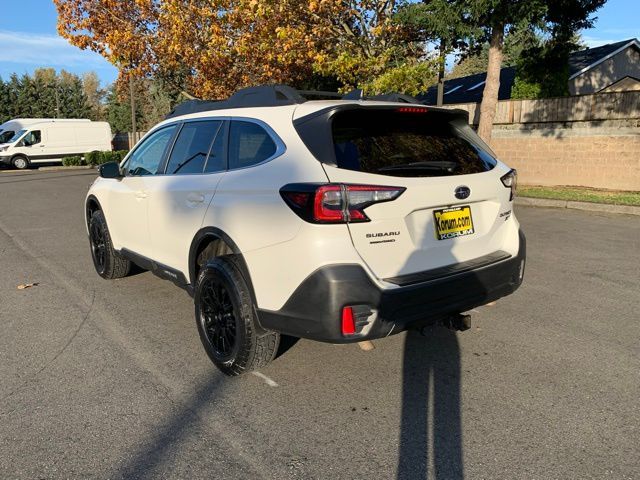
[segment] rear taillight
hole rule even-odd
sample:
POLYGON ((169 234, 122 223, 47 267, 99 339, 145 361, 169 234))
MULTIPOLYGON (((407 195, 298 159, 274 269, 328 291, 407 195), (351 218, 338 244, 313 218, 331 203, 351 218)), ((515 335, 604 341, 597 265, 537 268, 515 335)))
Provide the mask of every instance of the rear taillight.
POLYGON ((510 188, 511 191, 510 196, 510 201, 514 199, 515 197, 517 185, 517 172, 514 168, 508 172, 508 173, 501 177, 501 181, 505 187, 510 188))
POLYGON ((373 185, 331 184, 290 184, 281 188, 280 192, 282 197, 295 213, 305 220, 312 223, 343 223, 366 222, 371 220, 365 215, 364 209, 374 204, 394 200, 404 192, 405 188, 373 185))

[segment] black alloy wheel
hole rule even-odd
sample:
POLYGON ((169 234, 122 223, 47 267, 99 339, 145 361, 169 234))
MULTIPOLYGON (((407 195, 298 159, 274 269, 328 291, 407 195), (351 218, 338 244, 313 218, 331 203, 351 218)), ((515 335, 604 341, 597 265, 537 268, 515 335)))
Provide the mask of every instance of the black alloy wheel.
POLYGON ((90 228, 90 240, 92 256, 96 270, 100 275, 104 274, 106 267, 106 249, 105 234, 103 224, 99 222, 92 222, 90 228))
POLYGON ((281 336, 276 332, 263 329, 259 324, 247 274, 238 257, 231 254, 209 260, 201 269, 196 280, 194 295, 195 316, 200 338, 204 348, 211 361, 226 375, 235 376, 260 368, 268 364, 276 355, 281 336))
POLYGON ((209 277, 203 283, 200 296, 201 302, 200 320, 202 329, 218 360, 223 362, 232 359, 237 350, 237 344, 236 340, 238 327, 237 318, 230 295, 226 287, 214 278, 209 277))
POLYGON ((100 210, 96 210, 90 215, 88 226, 89 237, 92 259, 97 273, 102 277, 106 279, 115 279, 127 276, 131 267, 131 262, 114 250, 109 231, 103 212, 100 210))

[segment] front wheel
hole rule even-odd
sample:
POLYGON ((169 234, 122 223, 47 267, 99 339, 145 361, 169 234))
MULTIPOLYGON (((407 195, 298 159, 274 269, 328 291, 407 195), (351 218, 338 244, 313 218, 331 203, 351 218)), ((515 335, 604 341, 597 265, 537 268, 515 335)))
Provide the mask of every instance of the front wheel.
POLYGON ((15 168, 21 170, 28 168, 29 164, 29 160, 25 157, 21 155, 17 156, 12 159, 12 163, 15 168))
POLYGON ((92 258, 97 273, 102 277, 106 279, 112 279, 121 278, 127 276, 131 267, 130 261, 122 257, 114 250, 103 212, 97 209, 91 216, 89 223, 89 236, 92 258))
POLYGON ((276 332, 264 331, 259 327, 249 289, 245 280, 235 263, 225 257, 219 257, 207 264, 201 271, 197 280, 194 299, 196 321, 201 341, 212 362, 226 375, 235 376, 265 366, 275 357, 281 336, 276 332))

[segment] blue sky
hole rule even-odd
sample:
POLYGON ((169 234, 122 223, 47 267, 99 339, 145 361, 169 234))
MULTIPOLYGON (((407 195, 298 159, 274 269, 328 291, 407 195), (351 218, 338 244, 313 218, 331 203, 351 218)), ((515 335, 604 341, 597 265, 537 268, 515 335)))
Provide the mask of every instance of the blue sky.
MULTIPOLYGON (((99 55, 89 51, 83 51, 70 45, 56 33, 56 10, 51 0, 3 0, 0 18, 0 76, 6 80, 13 71, 19 74, 31 72, 38 67, 52 67, 78 73, 93 70, 98 74, 104 84, 112 82, 117 77, 117 70, 99 55)), ((640 38, 640 10, 637 0, 609 0, 597 14, 598 20, 594 28, 583 33, 584 40, 590 46, 596 46, 634 37, 640 38)))

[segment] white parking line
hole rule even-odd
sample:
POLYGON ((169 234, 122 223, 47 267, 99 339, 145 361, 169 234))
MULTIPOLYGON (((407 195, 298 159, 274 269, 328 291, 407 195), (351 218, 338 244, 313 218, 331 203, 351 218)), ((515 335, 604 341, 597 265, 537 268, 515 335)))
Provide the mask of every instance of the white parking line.
POLYGON ((273 380, 260 372, 254 371, 252 374, 264 380, 265 383, 271 387, 278 387, 279 385, 273 380))

